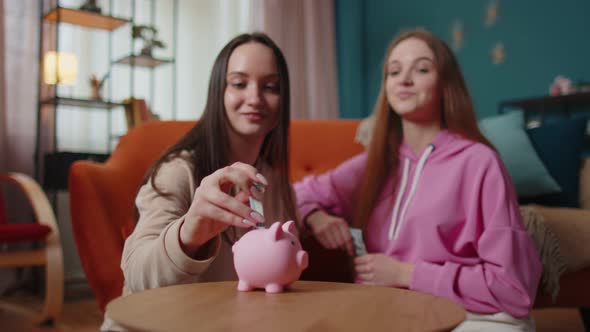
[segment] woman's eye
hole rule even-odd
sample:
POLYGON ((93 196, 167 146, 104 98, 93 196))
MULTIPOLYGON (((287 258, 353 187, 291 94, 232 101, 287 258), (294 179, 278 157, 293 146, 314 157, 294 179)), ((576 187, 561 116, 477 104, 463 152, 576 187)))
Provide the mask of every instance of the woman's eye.
POLYGON ((391 76, 397 76, 399 74, 399 70, 392 70, 388 72, 388 75, 391 76))
POLYGON ((428 68, 418 68, 417 71, 421 73, 426 73, 430 72, 430 69, 428 68))
POLYGON ((279 91, 279 87, 276 85, 265 85, 264 88, 267 91, 273 92, 277 92, 279 91))
POLYGON ((240 89, 245 87, 246 85, 245 83, 241 82, 231 82, 230 85, 235 88, 240 89))

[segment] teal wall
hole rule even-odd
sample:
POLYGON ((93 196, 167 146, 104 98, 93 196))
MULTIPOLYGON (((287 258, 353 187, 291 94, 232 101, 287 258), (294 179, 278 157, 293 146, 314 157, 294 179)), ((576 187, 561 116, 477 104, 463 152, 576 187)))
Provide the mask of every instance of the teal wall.
POLYGON ((578 80, 590 81, 590 0, 566 0, 560 1, 542 0, 498 1, 498 17, 494 26, 486 27, 484 23, 488 0, 461 0, 449 1, 427 0, 400 1, 384 0, 336 0, 336 26, 340 115, 344 118, 361 118, 371 112, 380 87, 380 73, 385 51, 390 41, 400 29, 421 26, 431 31, 451 45, 451 26, 457 20, 462 21, 464 34, 463 47, 456 52, 480 118, 496 114, 498 101, 546 95, 551 82, 559 74, 578 80), (497 66, 492 63, 490 53, 497 42, 503 42, 506 55, 505 61, 497 66))

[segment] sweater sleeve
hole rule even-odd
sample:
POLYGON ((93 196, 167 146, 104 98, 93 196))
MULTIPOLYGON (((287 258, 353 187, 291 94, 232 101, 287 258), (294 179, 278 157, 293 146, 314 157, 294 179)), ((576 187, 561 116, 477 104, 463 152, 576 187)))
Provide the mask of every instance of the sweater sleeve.
POLYGON ((211 257, 203 261, 195 260, 186 255, 180 246, 179 231, 192 200, 196 188, 194 182, 191 168, 186 160, 182 158, 176 158, 162 165, 155 179, 156 186, 162 192, 169 195, 162 195, 156 192, 149 179, 140 189, 135 201, 140 216, 134 231, 125 242, 121 266, 125 277, 125 284, 133 292, 180 283, 188 278, 197 276, 206 270, 217 254, 220 244, 219 237, 214 238, 210 244, 213 248, 211 257))
POLYGON ((297 207, 302 221, 313 211, 320 209, 348 220, 352 217, 352 204, 355 192, 359 189, 366 163, 367 157, 366 153, 362 153, 346 161, 333 170, 320 175, 314 175, 306 177, 298 183, 294 184, 294 188, 297 199, 297 207))
POLYGON ((480 234, 472 245, 480 258, 472 264, 459 264, 453 261, 441 262, 417 262, 410 288, 416 290, 452 299, 461 304, 469 311, 483 313, 505 312, 517 318, 527 317, 534 302, 542 268, 537 251, 523 224, 519 211, 515 193, 510 180, 500 161, 494 153, 494 158, 485 166, 480 179, 474 179, 472 195, 464 197, 467 202, 466 224, 472 223, 480 234))

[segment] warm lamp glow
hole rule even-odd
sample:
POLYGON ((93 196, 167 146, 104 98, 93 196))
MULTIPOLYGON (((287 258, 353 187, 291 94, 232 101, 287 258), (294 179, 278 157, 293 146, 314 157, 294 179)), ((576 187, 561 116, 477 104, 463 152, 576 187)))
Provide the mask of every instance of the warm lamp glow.
POLYGON ((73 53, 58 52, 50 51, 44 55, 44 80, 46 84, 55 85, 55 84, 74 85, 76 82, 78 66, 78 61, 76 55, 73 53))

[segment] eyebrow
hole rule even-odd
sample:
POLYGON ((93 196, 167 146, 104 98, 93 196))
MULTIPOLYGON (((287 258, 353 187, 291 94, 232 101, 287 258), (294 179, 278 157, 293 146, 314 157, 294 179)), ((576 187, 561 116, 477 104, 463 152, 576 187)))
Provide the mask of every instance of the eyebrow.
MULTIPOLYGON (((434 63, 434 60, 426 56, 422 56, 412 61, 412 63, 415 63, 422 60, 427 60, 433 63, 434 63)), ((395 63, 400 63, 400 61, 395 59, 393 60, 388 62, 388 65, 397 64, 395 63)))
MULTIPOLYGON (((248 76, 250 76, 247 73, 239 71, 232 71, 227 73, 227 77, 236 75, 241 76, 247 77, 248 76)), ((268 78, 280 77, 278 73, 270 73, 272 74, 265 75, 263 78, 267 79, 268 78)))

